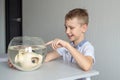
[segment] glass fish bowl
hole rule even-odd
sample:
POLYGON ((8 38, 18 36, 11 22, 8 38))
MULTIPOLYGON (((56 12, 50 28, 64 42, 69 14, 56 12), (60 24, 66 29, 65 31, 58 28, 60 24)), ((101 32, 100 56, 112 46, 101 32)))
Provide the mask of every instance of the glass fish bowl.
POLYGON ((21 37, 14 37, 10 42, 8 48, 8 58, 13 66, 17 69, 21 71, 30 71, 35 70, 39 68, 40 68, 44 61, 47 51, 47 49, 43 40, 44 39, 42 39, 38 37, 32 37, 25 36, 21 37))

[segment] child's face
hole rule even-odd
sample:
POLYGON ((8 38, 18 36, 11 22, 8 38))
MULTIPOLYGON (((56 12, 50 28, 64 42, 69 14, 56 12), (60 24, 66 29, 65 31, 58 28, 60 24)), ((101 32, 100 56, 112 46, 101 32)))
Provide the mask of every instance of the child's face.
POLYGON ((84 33, 85 33, 87 29, 87 25, 85 24, 81 24, 81 21, 77 18, 72 18, 74 19, 69 19, 65 21, 65 26, 66 30, 65 31, 67 35, 71 42, 72 40, 73 42, 78 44, 80 41, 84 39, 84 33))

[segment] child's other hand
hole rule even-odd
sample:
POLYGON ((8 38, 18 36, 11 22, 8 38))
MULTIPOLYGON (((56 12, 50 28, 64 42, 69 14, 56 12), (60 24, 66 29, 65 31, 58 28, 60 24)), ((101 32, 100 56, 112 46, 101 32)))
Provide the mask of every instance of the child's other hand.
POLYGON ((63 40, 59 39, 55 39, 53 40, 48 42, 44 45, 51 45, 54 50, 61 47, 67 47, 67 46, 69 43, 63 40))
POLYGON ((11 68, 15 68, 11 63, 9 59, 8 61, 8 66, 11 68))

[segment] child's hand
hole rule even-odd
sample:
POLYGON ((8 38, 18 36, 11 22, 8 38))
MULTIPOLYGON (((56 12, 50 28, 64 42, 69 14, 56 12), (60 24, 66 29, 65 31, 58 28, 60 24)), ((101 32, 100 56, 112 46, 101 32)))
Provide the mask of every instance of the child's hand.
POLYGON ((69 43, 63 40, 59 39, 55 39, 51 41, 46 43, 45 45, 51 45, 54 50, 61 47, 67 47, 67 46, 69 43))
POLYGON ((15 68, 11 63, 9 59, 8 61, 8 66, 11 68, 15 68))

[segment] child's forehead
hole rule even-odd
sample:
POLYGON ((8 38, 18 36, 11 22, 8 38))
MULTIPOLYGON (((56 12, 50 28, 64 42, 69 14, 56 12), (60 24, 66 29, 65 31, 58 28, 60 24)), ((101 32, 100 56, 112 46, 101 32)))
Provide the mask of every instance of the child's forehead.
POLYGON ((69 23, 74 24, 79 24, 83 22, 84 21, 79 18, 76 17, 71 19, 66 19, 65 22, 65 24, 71 24, 69 23))
POLYGON ((80 20, 76 18, 72 18, 74 19, 69 19, 65 21, 65 26, 75 26, 73 27, 77 26, 80 26, 80 20))

